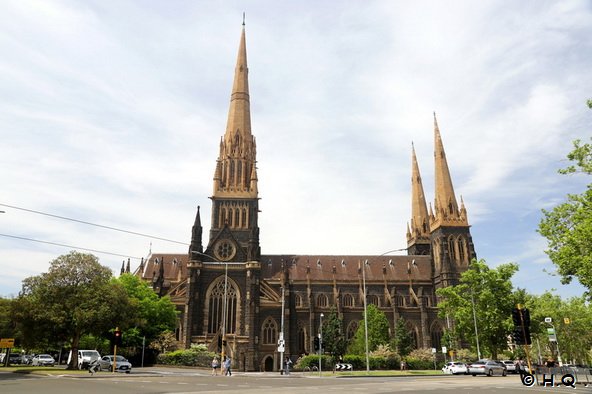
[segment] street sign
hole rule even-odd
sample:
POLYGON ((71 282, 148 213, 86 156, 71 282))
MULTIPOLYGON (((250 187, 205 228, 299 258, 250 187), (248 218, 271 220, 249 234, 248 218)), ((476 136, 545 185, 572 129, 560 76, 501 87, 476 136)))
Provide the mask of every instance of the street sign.
POLYGON ((432 348, 432 352, 433 354, 437 353, 437 349, 436 348, 432 348))
POLYGON ((545 323, 552 323, 552 319, 551 317, 547 317, 544 319, 545 323))
POLYGON ((447 353, 447 348, 446 346, 442 346, 442 353, 445 354, 447 353))
POLYGON ((14 346, 14 338, 0 338, 0 348, 13 348, 14 346))
POLYGON ((353 371, 353 365, 351 364, 337 363, 335 367, 335 370, 338 371, 353 371))
POLYGON ((283 338, 280 338, 278 341, 278 346, 277 351, 280 352, 280 353, 285 351, 285 342, 283 338))

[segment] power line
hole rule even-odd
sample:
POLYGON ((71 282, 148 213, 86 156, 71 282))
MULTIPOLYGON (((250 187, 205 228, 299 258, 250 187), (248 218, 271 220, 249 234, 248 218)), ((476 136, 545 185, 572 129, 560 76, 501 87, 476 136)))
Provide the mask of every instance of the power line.
POLYGON ((11 235, 5 234, 0 234, 0 236, 17 239, 35 242, 53 245, 70 248, 88 251, 103 254, 139 260, 142 259, 139 257, 131 256, 93 249, 80 247, 59 243, 48 241, 39 240, 30 238, 11 235))
POLYGON ((185 245, 189 245, 188 243, 155 236, 150 235, 132 231, 126 230, 104 225, 98 224, 76 219, 66 217, 43 212, 20 207, 10 205, 6 204, 0 203, 0 206, 2 206, 24 211, 37 214, 56 218, 88 225, 116 231, 135 235, 158 240, 185 245))

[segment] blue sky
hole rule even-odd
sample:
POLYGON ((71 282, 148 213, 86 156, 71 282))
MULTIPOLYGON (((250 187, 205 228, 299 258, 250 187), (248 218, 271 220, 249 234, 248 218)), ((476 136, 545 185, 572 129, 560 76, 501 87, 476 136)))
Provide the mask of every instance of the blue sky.
MULTIPOLYGON (((410 191, 411 143, 415 146, 428 200, 433 202, 433 110, 437 115, 456 192, 465 202, 477 255, 493 266, 510 261, 520 264, 513 283, 535 294, 552 289, 563 296, 581 295, 581 285, 561 286, 545 253, 546 242, 536 231, 543 207, 549 209, 564 200, 566 193, 582 192, 589 178, 557 175, 575 138, 589 140, 591 112, 584 103, 591 96, 592 8, 590 1, 361 1, 355 2, 313 1, 17 1, 0 2, 0 137, 2 142, 0 203, 55 214, 189 243, 196 206, 201 204, 204 235, 208 235, 212 180, 219 140, 224 131, 243 13, 245 11, 253 130, 258 146, 261 244, 263 253, 342 254, 378 254, 406 246, 405 233, 411 210, 410 191)), ((0 216, 0 233, 140 257, 155 252, 185 253, 187 246, 139 237, 3 207, 0 216)), ((70 249, 0 236, 0 296, 17 295, 23 278, 46 271, 50 261, 70 249)), ((96 253, 102 263, 117 272, 124 258, 96 253)))

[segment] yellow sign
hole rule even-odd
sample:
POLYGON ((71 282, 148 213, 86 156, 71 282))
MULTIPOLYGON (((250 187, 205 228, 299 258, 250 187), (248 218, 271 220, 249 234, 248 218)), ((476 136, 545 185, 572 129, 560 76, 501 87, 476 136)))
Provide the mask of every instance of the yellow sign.
POLYGON ((0 341, 0 348, 13 348, 14 346, 14 338, 1 338, 0 341))
POLYGON ((570 319, 566 317, 564 318, 564 322, 567 326, 567 324, 570 324, 570 319))

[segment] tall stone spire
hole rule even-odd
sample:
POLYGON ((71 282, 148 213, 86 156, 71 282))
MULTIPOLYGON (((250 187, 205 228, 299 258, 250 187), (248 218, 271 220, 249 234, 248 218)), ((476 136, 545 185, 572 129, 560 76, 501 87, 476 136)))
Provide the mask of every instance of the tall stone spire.
POLYGON ((429 230, 429 218, 427 208, 426 200, 424 192, 419 168, 414 147, 412 143, 412 175, 411 179, 412 197, 412 216, 408 226, 407 236, 408 254, 429 254, 430 247, 429 230))
POLYGON ((433 217, 431 219, 431 228, 432 230, 440 226, 445 225, 457 226, 462 225, 468 226, 467 215, 461 215, 456 198, 444 149, 435 113, 434 114, 434 146, 435 168, 435 196, 433 217))
POLYGON ((227 261, 256 260, 260 255, 258 219, 258 182, 256 162, 256 142, 251 130, 250 98, 249 91, 245 27, 243 22, 230 100, 226 129, 221 139, 213 180, 212 211, 210 238, 205 254, 227 261))
POLYGON ((219 196, 227 196, 257 198, 256 153, 256 142, 251 133, 250 102, 248 80, 248 72, 246 46, 245 29, 243 24, 235 70, 226 129, 220 144, 220 152, 214 178, 214 197, 219 196))

